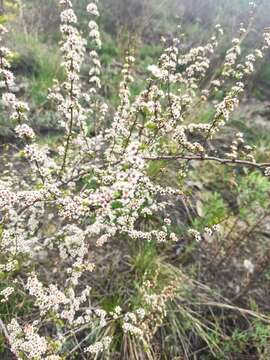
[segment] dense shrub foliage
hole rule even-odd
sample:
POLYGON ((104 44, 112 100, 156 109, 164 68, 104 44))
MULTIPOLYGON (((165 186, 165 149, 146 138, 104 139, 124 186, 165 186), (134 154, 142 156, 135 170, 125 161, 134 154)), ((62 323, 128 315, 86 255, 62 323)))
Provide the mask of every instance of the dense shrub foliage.
POLYGON ((135 82, 135 60, 131 45, 127 50, 122 68, 116 109, 104 94, 104 86, 101 81, 102 67, 99 54, 102 44, 98 24, 99 12, 97 0, 88 4, 85 10, 89 18, 88 35, 85 39, 77 25, 77 18, 70 0, 60 0, 60 46, 63 74, 50 85, 48 99, 59 136, 54 143, 44 144, 31 126, 32 109, 14 93, 15 78, 10 65, 14 63, 12 54, 5 46, 6 27, 1 26, 0 68, 2 87, 2 111, 13 126, 18 141, 2 155, 5 164, 0 179, 0 253, 2 355, 5 359, 164 359, 197 358, 196 352, 206 359, 228 359, 231 354, 241 351, 267 356, 267 340, 270 334, 268 317, 263 308, 262 297, 256 293, 250 303, 244 300, 259 280, 267 282, 270 253, 266 242, 256 243, 251 241, 265 223, 269 214, 270 162, 257 152, 253 144, 246 143, 243 132, 226 135, 226 129, 257 63, 264 57, 270 45, 270 33, 266 30, 256 48, 242 58, 241 49, 252 23, 255 5, 250 3, 250 24, 241 24, 239 31, 226 53, 221 66, 216 69, 219 42, 224 33, 220 25, 215 26, 215 32, 206 44, 183 51, 181 28, 178 38, 162 38, 163 50, 156 64, 148 66, 142 89, 138 94, 130 91, 135 82), (81 75, 86 62, 89 66, 89 82, 85 82, 81 75))

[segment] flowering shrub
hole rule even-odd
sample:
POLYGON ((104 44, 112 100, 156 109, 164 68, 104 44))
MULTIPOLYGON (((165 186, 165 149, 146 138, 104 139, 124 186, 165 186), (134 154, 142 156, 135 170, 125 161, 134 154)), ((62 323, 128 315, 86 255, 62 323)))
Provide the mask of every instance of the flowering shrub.
MULTIPOLYGON (((63 84, 56 81, 48 96, 54 105, 59 124, 64 134, 62 142, 51 147, 41 145, 28 120, 31 115, 28 105, 11 93, 15 80, 10 68, 10 51, 2 45, 0 49, 0 72, 5 88, 2 98, 17 136, 23 146, 19 154, 23 167, 23 174, 18 173, 17 165, 9 164, 9 172, 0 179, 0 202, 1 216, 0 231, 1 263, 0 268, 4 286, 0 293, 2 304, 18 307, 19 296, 31 303, 32 314, 26 311, 13 317, 5 316, 0 324, 5 336, 7 346, 16 359, 41 359, 52 360, 72 358, 86 359, 113 353, 112 348, 117 348, 120 334, 127 345, 132 336, 145 350, 145 357, 150 359, 154 356, 149 343, 167 316, 166 303, 176 299, 179 286, 186 281, 183 274, 167 273, 160 268, 153 271, 152 281, 146 278, 140 285, 139 302, 118 304, 109 309, 96 299, 98 277, 102 276, 102 264, 99 257, 111 252, 115 242, 139 242, 175 245, 184 237, 193 238, 199 243, 206 237, 215 237, 223 226, 217 223, 209 224, 200 230, 189 227, 180 236, 168 209, 189 197, 187 185, 175 186, 173 179, 166 186, 151 176, 151 168, 161 161, 174 161, 184 182, 188 175, 188 166, 191 161, 216 163, 259 170, 266 178, 270 173, 270 163, 256 163, 252 149, 244 143, 243 133, 236 134, 228 151, 222 156, 216 155, 215 140, 237 106, 249 77, 254 72, 254 66, 264 55, 270 45, 270 34, 266 31, 263 35, 261 45, 241 59, 241 45, 247 34, 246 28, 242 24, 237 38, 233 39, 232 46, 227 52, 221 70, 205 84, 222 31, 221 26, 216 26, 215 33, 206 45, 193 48, 183 54, 180 40, 176 38, 171 41, 164 40, 164 50, 156 65, 149 66, 144 90, 134 97, 129 89, 134 81, 134 58, 131 50, 127 51, 119 91, 119 104, 115 112, 102 96, 101 72, 102 68, 99 57, 101 41, 97 20, 99 16, 97 1, 88 4, 89 24, 88 43, 77 27, 77 18, 70 0, 60 0, 61 38, 60 44, 66 78, 63 84), (213 117, 209 123, 201 122, 195 110, 222 90, 224 95, 215 105, 213 117), (80 71, 87 55, 90 60, 89 83, 87 87, 81 80, 80 71), (167 282, 158 287, 155 281, 163 274, 167 282)), ((254 272, 254 264, 247 258, 243 264, 250 275, 254 272)), ((7 30, 2 25, 0 29, 2 44, 7 30)), ((129 358, 138 358, 121 344, 129 358)))

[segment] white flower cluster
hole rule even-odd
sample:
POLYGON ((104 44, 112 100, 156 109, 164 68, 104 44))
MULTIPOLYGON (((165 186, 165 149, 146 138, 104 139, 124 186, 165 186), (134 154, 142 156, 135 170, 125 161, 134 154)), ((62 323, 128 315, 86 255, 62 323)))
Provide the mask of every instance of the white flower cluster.
POLYGON ((99 13, 98 8, 96 3, 99 1, 97 0, 96 1, 91 3, 87 5, 87 12, 92 15, 97 16, 99 16, 99 13))
POLYGON ((38 335, 36 327, 33 325, 25 325, 23 329, 14 318, 7 327, 9 334, 9 341, 11 348, 12 352, 21 360, 21 353, 29 359, 35 360, 39 360, 48 359, 45 355, 48 349, 48 345, 45 338, 38 335))
POLYGON ((245 269, 246 269, 249 274, 252 274, 254 271, 255 267, 251 260, 247 259, 245 259, 243 265, 245 269))
POLYGON ((124 318, 124 322, 122 326, 123 330, 125 333, 129 333, 136 336, 140 338, 143 338, 144 334, 143 328, 141 328, 141 325, 145 317, 145 310, 141 308, 140 308, 133 312, 129 312, 125 314, 124 318))
POLYGON ((108 349, 111 343, 112 339, 111 337, 107 336, 106 336, 102 338, 102 340, 95 343, 86 348, 85 351, 86 353, 95 354, 95 355, 108 349))
POLYGON ((270 177, 270 167, 267 167, 264 172, 265 176, 270 177))
POLYGON ((188 230, 188 234, 196 240, 194 241, 201 242, 202 238, 206 236, 208 241, 210 242, 212 241, 208 239, 210 238, 216 233, 220 232, 221 228, 222 227, 218 224, 217 224, 210 227, 205 227, 201 233, 198 231, 194 229, 190 229, 188 230))
POLYGON ((73 23, 77 23, 77 18, 72 8, 68 8, 70 9, 67 9, 63 11, 62 10, 61 17, 61 22, 64 23, 68 24, 73 23))
POLYGON ((12 287, 8 287, 6 288, 0 292, 0 296, 4 298, 2 300, 1 298, 1 303, 7 302, 10 296, 14 291, 14 288, 12 287))
POLYGON ((98 47, 96 48, 100 48, 102 44, 101 42, 99 30, 98 24, 93 20, 91 20, 88 25, 89 29, 89 36, 90 40, 94 42, 94 44, 98 47))
POLYGON ((15 127, 15 131, 18 135, 18 137, 22 138, 27 137, 25 138, 33 139, 35 138, 35 134, 32 128, 30 127, 26 124, 21 124, 23 125, 18 125, 15 127))

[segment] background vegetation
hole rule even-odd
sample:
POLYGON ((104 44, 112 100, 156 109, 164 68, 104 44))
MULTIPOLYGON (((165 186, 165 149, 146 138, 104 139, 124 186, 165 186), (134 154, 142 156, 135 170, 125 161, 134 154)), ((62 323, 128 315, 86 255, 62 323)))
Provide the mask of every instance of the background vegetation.
MULTIPOLYGON (((171 38, 179 31, 178 24, 185 35, 183 39, 183 46, 190 47, 201 44, 213 33, 214 26, 219 23, 225 28, 225 35, 220 50, 220 54, 225 53, 241 22, 246 22, 249 16, 248 7, 248 0, 179 0, 102 0, 101 5, 101 15, 100 23, 103 40, 103 47, 101 55, 102 64, 107 68, 103 86, 104 96, 110 97, 113 104, 116 100, 114 96, 116 87, 119 82, 119 69, 124 58, 125 52, 131 44, 136 58, 138 80, 133 88, 134 93, 138 93, 140 89, 140 83, 139 78, 145 73, 147 66, 156 60, 161 50, 160 36, 171 38)), ((15 52, 12 64, 13 69, 20 78, 20 86, 16 91, 27 96, 31 100, 33 109, 32 120, 35 128, 42 132, 47 132, 55 128, 55 122, 46 99, 48 87, 52 86, 54 77, 61 79, 63 73, 60 65, 61 61, 58 49, 59 33, 59 8, 57 0, 28 0, 23 2, 9 0, 5 0, 3 13, 0 17, 0 23, 8 23, 10 28, 8 44, 15 52)), ((270 73, 269 56, 259 64, 258 70, 250 82, 248 95, 252 98, 254 105, 251 109, 257 112, 261 113, 260 101, 267 101, 269 95, 270 73)), ((246 52, 258 41, 258 35, 268 24, 267 14, 270 10, 270 3, 266 0, 261 0, 259 4, 250 35, 245 44, 246 52)), ((73 2, 77 10, 81 28, 87 31, 87 17, 85 13, 86 0, 78 0, 73 2)), ((3 117, 0 121, 0 135, 11 136, 10 126, 3 117)), ((87 76, 87 64, 85 64, 85 79, 87 76)))

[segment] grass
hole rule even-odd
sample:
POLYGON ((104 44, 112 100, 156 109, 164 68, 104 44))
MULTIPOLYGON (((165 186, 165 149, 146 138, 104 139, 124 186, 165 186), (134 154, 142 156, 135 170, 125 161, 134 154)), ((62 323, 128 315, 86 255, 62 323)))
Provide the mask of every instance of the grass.
POLYGON ((193 223, 193 227, 199 231, 203 231, 204 227, 211 226, 221 223, 228 215, 228 207, 221 194, 217 192, 208 192, 210 193, 205 192, 202 200, 197 203, 197 209, 199 216, 195 219, 193 223))
MULTIPOLYGON (((235 306, 218 292, 210 288, 201 282, 194 279, 194 275, 188 275, 187 268, 183 271, 180 258, 172 263, 170 254, 171 247, 162 249, 152 242, 141 243, 137 241, 126 243, 129 255, 125 261, 125 266, 115 277, 111 279, 113 291, 110 295, 100 294, 100 299, 102 305, 107 311, 111 311, 120 304, 124 304, 124 310, 133 312, 140 307, 147 309, 147 316, 146 323, 154 333, 150 336, 139 339, 135 336, 123 333, 121 326, 122 322, 121 318, 110 321, 105 328, 101 329, 93 324, 92 328, 80 338, 85 338, 85 344, 100 340, 104 334, 109 334, 115 338, 110 351, 100 355, 100 359, 121 358, 126 359, 130 358, 146 360, 156 360, 160 355, 163 360, 178 358, 193 360, 200 359, 204 360, 227 359, 233 354, 241 356, 246 353, 250 353, 250 346, 255 346, 257 351, 264 354, 268 337, 270 321, 267 316, 260 316, 258 309, 248 310, 235 306), (160 313, 154 305, 145 303, 145 291, 150 295, 159 298, 160 305, 165 298, 165 309, 160 313), (145 288, 146 280, 152 284, 150 288, 145 288), (236 325, 234 330, 231 325, 232 321, 236 325), (147 319, 152 319, 149 323, 147 319)), ((67 353, 76 346, 76 342, 69 341, 67 353)), ((74 359, 79 358, 80 354, 79 350, 69 358, 74 359)), ((102 289, 106 285, 107 280, 103 279, 105 283, 100 283, 102 289)), ((96 301, 100 300, 96 293, 96 301)), ((110 269, 111 273, 114 274, 114 270, 110 269)), ((115 264, 119 270, 119 264, 115 264)))
POLYGON ((11 35, 10 41, 15 52, 15 57, 12 65, 18 73, 24 76, 28 76, 29 85, 29 91, 28 95, 37 107, 43 105, 46 100, 48 88, 50 88, 53 84, 53 79, 58 79, 60 80, 64 78, 64 73, 61 64, 60 54, 57 46, 42 43, 38 35, 21 33, 14 31, 11 35))
MULTIPOLYGON (((48 88, 52 87, 54 79, 64 80, 64 72, 61 66, 61 58, 56 45, 50 45, 42 43, 40 38, 36 35, 26 34, 14 30, 10 35, 10 41, 13 52, 11 63, 12 69, 18 78, 17 83, 23 84, 23 88, 18 88, 19 97, 23 96, 29 103, 31 109, 35 109, 35 112, 32 112, 29 120, 34 128, 42 131, 53 128, 56 129, 56 124, 57 120, 51 111, 49 103, 47 99, 48 92, 48 88)), ((13 136, 11 129, 13 125, 10 124, 9 115, 2 111, 0 122, 0 135, 5 138, 13 136)))

